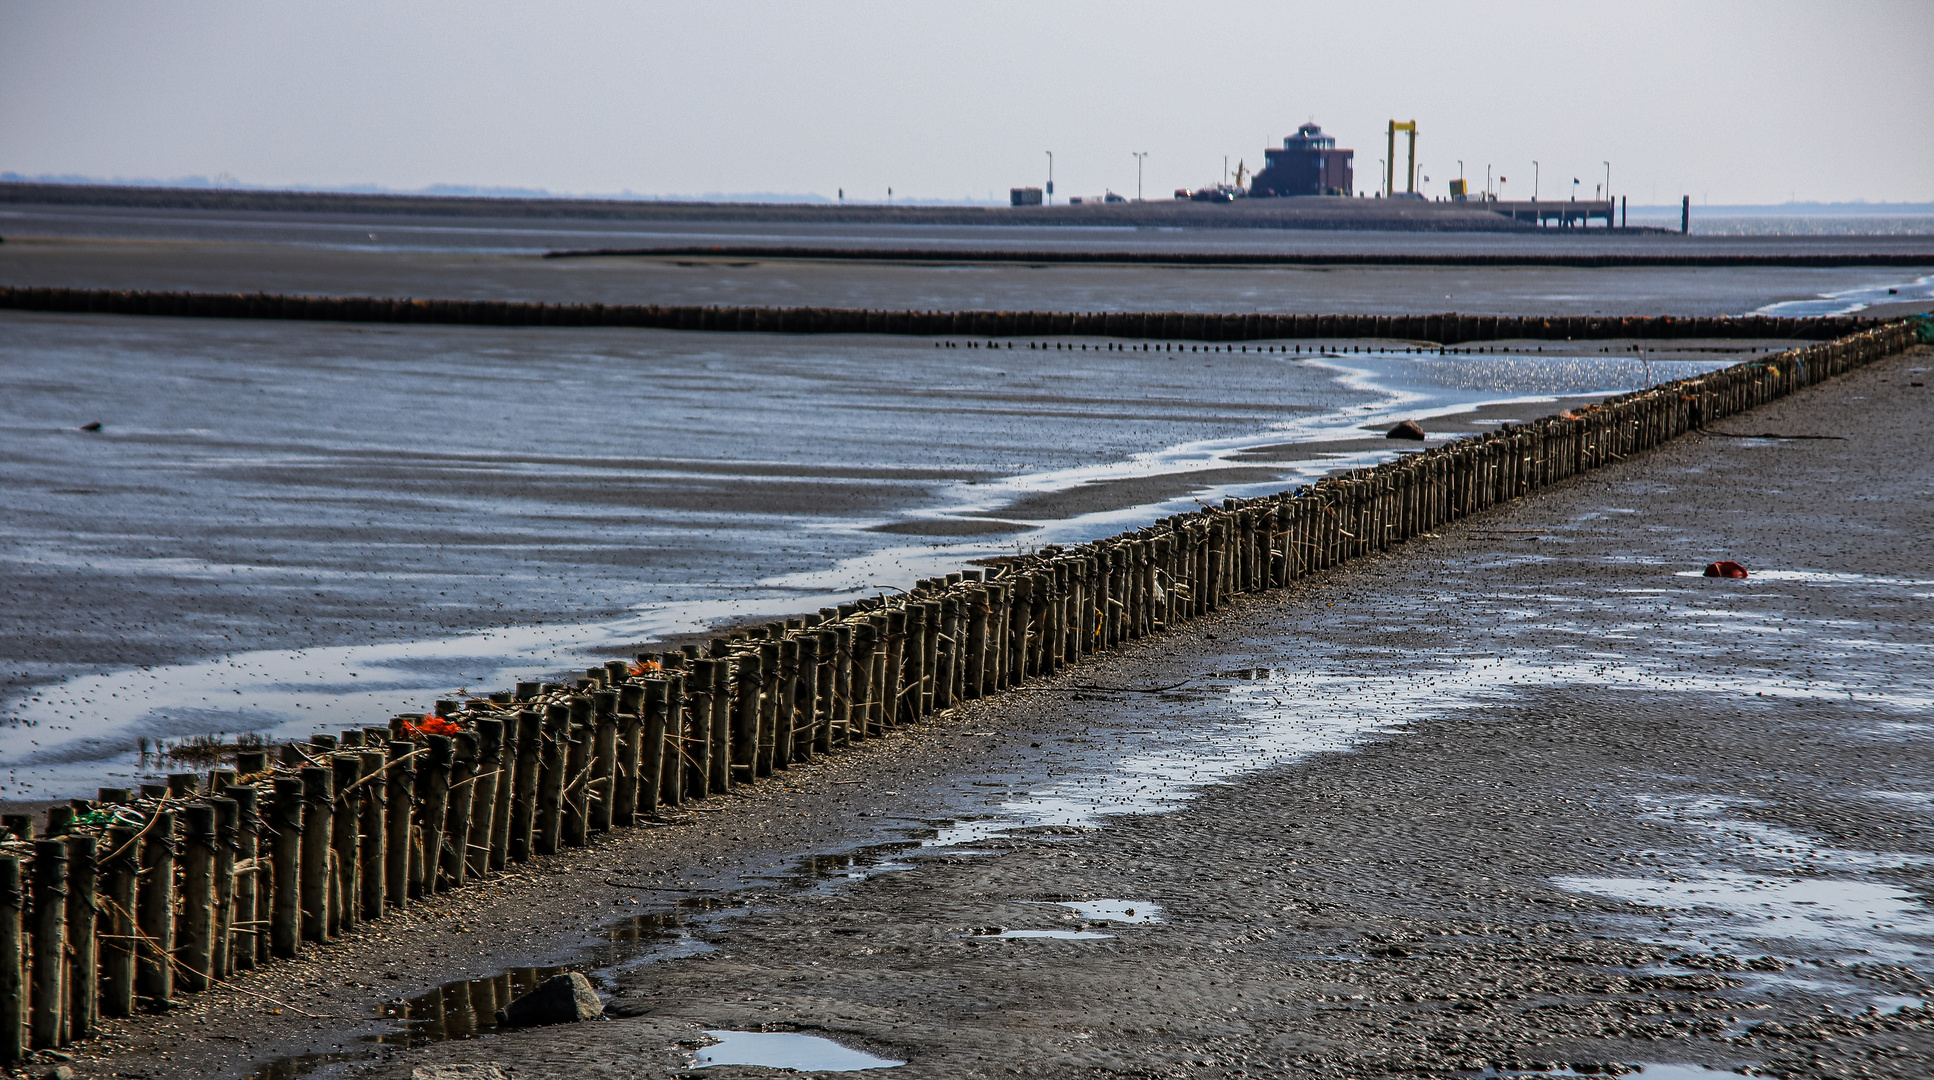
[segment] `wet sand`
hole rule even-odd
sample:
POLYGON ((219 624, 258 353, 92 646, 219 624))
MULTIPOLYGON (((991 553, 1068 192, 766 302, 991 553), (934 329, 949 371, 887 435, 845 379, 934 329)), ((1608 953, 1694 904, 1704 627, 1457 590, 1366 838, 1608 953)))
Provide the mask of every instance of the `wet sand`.
MULTIPOLYGON (((240 1076, 293 1053, 257 1075, 407 1076, 433 1062, 500 1063, 519 1075, 682 1076, 704 1029, 804 1031, 908 1062, 890 1076, 1377 1077, 1647 1063, 1646 1076, 1704 1077, 1690 1065, 1795 1077, 1924 1078, 1934 1066, 1934 928, 1925 879, 1934 858, 1934 767, 1925 747, 1934 699, 1926 471, 1919 450, 1930 415, 1925 347, 1736 419, 1730 429, 1842 435, 1845 441, 1691 437, 1301 586, 1069 672, 1041 690, 981 703, 653 829, 624 834, 243 980, 260 998, 213 992, 78 1054, 81 1076, 240 1076), (358 1041, 395 1024, 358 1022, 447 981, 564 962, 596 971, 611 1020, 403 1048, 358 1041), (1754 572, 1746 582, 1696 576, 1711 558, 1737 558, 1754 572), (1009 931, 1068 931, 1083 938, 1013 937, 1009 931), (1068 905, 1109 900, 1114 914, 1068 905)), ((696 1076, 769 1076, 742 1066, 696 1076)))

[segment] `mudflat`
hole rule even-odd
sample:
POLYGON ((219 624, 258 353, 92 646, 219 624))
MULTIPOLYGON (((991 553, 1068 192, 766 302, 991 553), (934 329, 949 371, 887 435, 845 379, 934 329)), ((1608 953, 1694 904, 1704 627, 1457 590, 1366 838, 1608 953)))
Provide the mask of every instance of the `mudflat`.
MULTIPOLYGON (((986 701, 675 817, 447 898, 135 1024, 116 1022, 73 1063, 81 1076, 408 1075, 428 1065, 496 1063, 518 1076, 682 1076, 709 1030, 800 1032, 904 1062, 891 1076, 1393 1076, 1552 1068, 1684 1077, 1748 1067, 1772 1076, 1926 1077, 1934 1068, 1934 917, 1925 906, 1934 839, 1928 499, 1934 479, 1918 450, 1930 416, 1924 347, 1422 540, 1069 671, 1038 689, 986 701), (482 985, 438 985, 549 964, 591 972, 606 996, 606 1020, 538 1029, 491 1031, 482 985), (1702 564, 1727 557, 1750 568, 1745 581, 1699 577, 1702 564)), ((776 1076, 755 1066, 720 1066, 696 1076, 776 1076)))

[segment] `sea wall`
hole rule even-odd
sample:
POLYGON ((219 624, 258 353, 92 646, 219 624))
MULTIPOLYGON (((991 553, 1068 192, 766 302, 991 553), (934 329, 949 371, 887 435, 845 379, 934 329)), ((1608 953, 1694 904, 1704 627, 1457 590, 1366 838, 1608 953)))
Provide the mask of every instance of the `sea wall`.
POLYGON ((909 592, 873 597, 687 647, 592 668, 568 683, 531 683, 297 744, 210 748, 209 768, 49 809, 45 821, 9 816, 0 845, 0 1065, 90 1037, 103 1017, 135 1016, 346 934, 425 898, 485 881, 534 858, 570 849, 848 748, 1213 613, 1239 594, 1267 592, 1541 490, 1908 347, 1923 330, 1901 321, 1611 399, 1588 408, 1454 441, 1272 496, 1224 503, 1081 546, 1056 547, 915 583, 909 592))
POLYGON ((1858 317, 1792 318, 1755 315, 1725 318, 1577 316, 1397 315, 1214 314, 1171 312, 894 311, 858 309, 569 304, 508 301, 104 290, 0 286, 0 309, 126 315, 505 326, 617 327, 798 334, 879 334, 932 337, 1033 338, 1069 336, 1126 339, 1224 342, 1357 338, 1453 345, 1471 341, 1743 338, 1785 340, 1832 340, 1878 324, 1858 317))

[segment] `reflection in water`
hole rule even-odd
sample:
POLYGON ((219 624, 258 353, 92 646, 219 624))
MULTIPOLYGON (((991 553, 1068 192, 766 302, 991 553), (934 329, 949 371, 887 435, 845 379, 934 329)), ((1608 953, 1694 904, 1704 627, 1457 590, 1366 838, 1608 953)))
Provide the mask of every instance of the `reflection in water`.
POLYGON ((1045 939, 1068 940, 1096 940, 1112 938, 1116 935, 1091 931, 1045 930, 1016 929, 993 932, 978 932, 963 936, 972 938, 991 939, 1045 939))

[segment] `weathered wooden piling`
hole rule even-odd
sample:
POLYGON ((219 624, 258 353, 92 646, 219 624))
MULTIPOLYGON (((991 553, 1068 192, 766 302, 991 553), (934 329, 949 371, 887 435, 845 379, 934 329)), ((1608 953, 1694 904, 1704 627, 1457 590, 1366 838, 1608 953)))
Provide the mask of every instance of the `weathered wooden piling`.
POLYGON ((594 729, 590 749, 591 763, 587 786, 589 803, 587 828, 590 833, 596 834, 610 831, 615 816, 616 778, 618 773, 617 744, 619 731, 618 704, 619 694, 613 690, 603 690, 592 694, 594 705, 594 729))
POLYGON ((104 850, 100 858, 102 918, 100 922, 99 977, 99 1010, 101 1015, 119 1018, 133 1015, 136 991, 137 924, 135 920, 140 833, 132 828, 116 826, 106 830, 104 850))
POLYGON ((304 805, 299 846, 298 883, 302 940, 320 943, 329 940, 329 897, 332 872, 331 844, 333 839, 333 774, 330 770, 311 765, 302 767, 299 772, 304 805))
POLYGON ((0 1066, 11 1069, 23 1060, 29 1044, 25 1034, 28 1018, 29 985, 26 980, 27 938, 23 930, 26 899, 19 858, 11 852, 0 852, 0 1066))
POLYGON ((331 849, 334 871, 329 917, 329 932, 333 937, 353 928, 360 919, 362 892, 360 880, 362 816, 360 793, 363 766, 360 754, 344 752, 331 755, 329 762, 332 773, 333 792, 331 849))
POLYGON ((553 703, 545 709, 541 739, 537 791, 536 826, 533 849, 537 855, 554 855, 560 850, 564 826, 564 795, 566 784, 566 744, 571 710, 567 704, 553 703))
POLYGON ((68 994, 66 976, 68 968, 66 927, 67 873, 67 844, 62 838, 42 838, 33 842, 32 902, 32 966, 29 1029, 31 1046, 36 1049, 54 1048, 67 1043, 66 1015, 68 994))
POLYGON ((415 846, 415 815, 413 809, 418 749, 411 740, 389 740, 387 747, 385 814, 385 890, 387 907, 404 910, 412 897, 412 865, 415 846))
POLYGON ((175 955, 177 979, 182 989, 192 993, 206 991, 215 979, 215 891, 214 868, 217 842, 214 806, 195 802, 181 811, 182 839, 180 866, 180 909, 176 923, 176 939, 180 946, 175 955))
POLYGON ((474 722, 477 744, 477 765, 471 784, 473 789, 467 838, 463 851, 468 877, 479 881, 488 876, 493 854, 499 781, 503 774, 503 746, 504 722, 492 716, 480 716, 474 722))
POLYGON ((574 848, 588 843, 589 784, 591 773, 591 746, 594 735, 591 726, 580 721, 589 713, 589 699, 578 694, 571 701, 572 722, 566 728, 567 734, 564 748, 562 842, 574 848))
POLYGON ((240 825, 240 806, 236 799, 227 796, 228 786, 226 779, 216 790, 224 793, 207 800, 215 812, 216 844, 213 873, 215 894, 214 911, 212 977, 219 981, 231 977, 235 971, 234 940, 236 867, 240 825))
POLYGON ((74 834, 65 836, 68 872, 66 911, 67 962, 71 973, 67 988, 66 1023, 68 1041, 75 1042, 92 1037, 98 1017, 98 903, 97 899, 99 842, 94 836, 74 834))
POLYGON ((357 755, 357 787, 353 793, 358 823, 358 867, 357 876, 360 919, 377 920, 383 916, 387 894, 387 787, 384 771, 388 759, 382 751, 370 748, 373 744, 366 742, 357 755))
POLYGON ((643 729, 643 705, 644 687, 637 683, 627 683, 621 687, 617 710, 613 750, 615 757, 611 782, 611 804, 608 828, 626 828, 635 824, 640 783, 641 742, 643 729))
POLYGON ((749 782, 754 779, 759 746, 760 712, 763 686, 761 657, 755 651, 737 655, 733 662, 732 720, 730 750, 733 779, 738 782, 749 782))
POLYGON ((541 782, 544 735, 542 714, 530 709, 521 709, 516 715, 516 754, 505 848, 507 862, 526 862, 536 851, 538 792, 541 782))
POLYGON ((175 946, 175 817, 171 811, 155 810, 141 834, 135 935, 137 939, 136 989, 138 997, 154 1010, 172 1006, 174 986, 173 954, 175 946))
POLYGON ((455 743, 449 735, 428 734, 423 737, 427 751, 418 769, 416 796, 416 842, 411 853, 410 884, 412 895, 420 896, 438 892, 447 840, 446 831, 452 774, 455 763, 455 743))
POLYGON ((718 658, 712 668, 709 704, 710 762, 709 788, 712 793, 723 794, 731 791, 735 782, 732 751, 733 713, 733 668, 729 660, 718 658))

